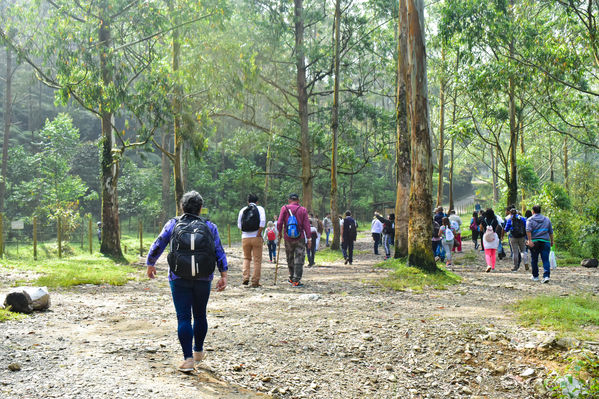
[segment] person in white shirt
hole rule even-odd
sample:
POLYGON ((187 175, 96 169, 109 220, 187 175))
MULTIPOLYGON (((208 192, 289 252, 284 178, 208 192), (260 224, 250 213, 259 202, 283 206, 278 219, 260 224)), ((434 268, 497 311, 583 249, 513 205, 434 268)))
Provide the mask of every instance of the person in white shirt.
POLYGON ((243 266, 242 272, 243 276, 243 285, 248 285, 250 282, 250 265, 253 259, 254 269, 251 278, 251 287, 254 288, 260 287, 259 281, 261 274, 262 251, 263 243, 262 231, 266 224, 266 220, 265 211, 263 207, 257 205, 258 197, 253 194, 249 194, 247 198, 248 205, 239 211, 237 226, 242 232, 243 266))
POLYGON ((378 219, 376 216, 377 211, 375 214, 371 223, 371 231, 374 242, 374 253, 375 255, 379 255, 378 248, 381 242, 381 236, 383 229, 383 225, 378 219))
POLYGON ((455 210, 451 209, 449 213, 450 226, 455 230, 455 244, 452 250, 454 252, 462 253, 461 227, 462 221, 460 217, 456 214, 455 210))

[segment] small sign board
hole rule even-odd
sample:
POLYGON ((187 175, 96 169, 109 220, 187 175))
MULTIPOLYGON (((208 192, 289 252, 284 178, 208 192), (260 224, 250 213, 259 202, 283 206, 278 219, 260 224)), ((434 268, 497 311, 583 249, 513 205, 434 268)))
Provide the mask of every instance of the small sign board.
POLYGON ((201 215, 207 215, 208 213, 208 209, 206 208, 202 208, 200 212, 201 215))
POLYGON ((18 220, 16 221, 12 221, 11 224, 11 229, 14 230, 23 230, 24 228, 24 221, 22 220, 18 220))

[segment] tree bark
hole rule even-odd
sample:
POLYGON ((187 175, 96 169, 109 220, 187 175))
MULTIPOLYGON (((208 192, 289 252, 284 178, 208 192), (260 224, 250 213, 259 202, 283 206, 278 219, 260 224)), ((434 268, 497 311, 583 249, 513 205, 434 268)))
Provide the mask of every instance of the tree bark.
POLYGON ((493 203, 495 204, 499 202, 498 180, 497 159, 495 153, 496 149, 495 147, 491 145, 491 167, 492 171, 493 193, 493 203))
POLYGON ((568 149, 568 140, 567 136, 564 136, 563 147, 563 154, 564 166, 563 164, 564 172, 564 183, 566 191, 569 193, 569 170, 568 149))
MULTIPOLYGON (((166 153, 162 152, 161 157, 162 185, 162 203, 160 220, 163 225, 168 219, 168 211, 170 207, 170 203, 171 199, 170 194, 170 177, 171 163, 166 153)), ((161 142, 162 148, 167 149, 169 146, 169 132, 165 131, 162 135, 162 140, 161 142)))
POLYGON ((441 51, 442 61, 442 73, 440 85, 440 114, 439 137, 438 169, 438 176, 437 195, 436 206, 438 207, 443 205, 443 185, 444 163, 444 149, 445 143, 444 139, 445 111, 445 98, 446 82, 444 74, 445 70, 444 66, 445 60, 445 49, 443 44, 441 51))
MULTIPOLYGON (((174 144, 174 155, 173 170, 175 190, 175 196, 177 215, 182 215, 183 213, 180 202, 185 190, 184 185, 183 168, 182 170, 184 153, 183 150, 183 139, 181 130, 182 110, 182 89, 180 84, 180 80, 178 76, 179 72, 180 48, 179 29, 175 28, 172 32, 172 71, 175 78, 175 85, 172 103, 173 110, 174 144)), ((169 5, 171 13, 174 15, 174 6, 171 1, 169 5)))
POLYGON ((451 138, 450 151, 450 162, 448 175, 449 185, 449 209, 452 210, 454 209, 454 197, 453 188, 454 166, 454 156, 455 138, 453 137, 451 138))
POLYGON ((411 179, 409 209, 410 216, 409 229, 408 264, 426 271, 436 271, 437 267, 434 258, 431 245, 432 227, 432 163, 431 142, 428 107, 428 94, 426 68, 426 57, 424 23, 424 7, 423 0, 407 0, 408 34, 407 44, 408 48, 409 81, 405 84, 410 86, 411 163, 411 179))
POLYGON ((12 111, 12 54, 11 47, 7 45, 6 48, 6 63, 5 94, 4 117, 4 131, 2 155, 2 160, 0 188, 0 212, 5 212, 6 181, 7 179, 8 153, 12 111))
MULTIPOLYGON (((513 72, 510 67, 510 76, 508 82, 509 114, 510 132, 510 149, 509 153, 510 171, 509 179, 507 181, 508 186, 507 195, 507 206, 517 203, 518 188, 517 173, 517 156, 518 134, 518 126, 516 120, 515 93, 515 85, 513 75, 512 77, 513 72)), ((510 65, 513 64, 511 60, 514 56, 514 41, 512 40, 509 47, 510 59, 510 65)), ((511 7, 510 10, 513 9, 514 0, 510 0, 511 7)))
MULTIPOLYGON (((118 160, 114 146, 115 138, 112 127, 113 113, 109 105, 104 103, 100 106, 101 119, 102 141, 101 173, 102 191, 102 241, 100 251, 103 254, 119 260, 124 259, 120 244, 120 227, 118 205, 118 160)), ((100 7, 102 13, 100 17, 99 38, 100 68, 103 87, 110 87, 113 83, 111 41, 111 29, 110 22, 106 17, 109 13, 108 2, 103 0, 100 7)))
POLYGON ((306 70, 304 40, 304 15, 303 0, 294 0, 295 30, 296 74, 298 102, 298 114, 300 122, 300 138, 301 146, 300 150, 301 158, 302 201, 307 210, 312 210, 313 189, 312 184, 311 155, 310 138, 308 120, 309 115, 308 108, 308 97, 306 79, 306 70))
POLYGON ((408 253, 409 242, 408 238, 410 183, 411 172, 410 151, 410 135, 408 119, 408 94, 406 84, 407 66, 407 10, 405 1, 400 1, 400 8, 398 18, 398 57, 396 81, 397 85, 396 100, 396 162, 397 182, 395 212, 395 258, 406 257, 408 253))
MULTIPOLYGON (((454 164, 455 134, 455 130, 454 131, 454 135, 452 135, 451 143, 450 156, 450 166, 448 180, 449 178, 449 206, 450 210, 454 208, 454 193, 453 189, 454 171, 454 164)), ((455 128, 457 121, 457 103, 459 71, 460 53, 458 48, 456 55, 455 74, 455 78, 453 94, 452 115, 452 127, 455 128)))
POLYGON ((340 20, 341 16, 340 5, 340 0, 335 0, 335 7, 334 34, 334 88, 332 114, 331 128, 332 134, 331 174, 330 204, 331 210, 331 219, 333 223, 333 239, 331 245, 331 250, 338 250, 340 246, 340 228, 339 221, 337 217, 338 213, 338 205, 337 160, 338 115, 339 107, 339 65, 340 57, 339 53, 340 43, 340 20))

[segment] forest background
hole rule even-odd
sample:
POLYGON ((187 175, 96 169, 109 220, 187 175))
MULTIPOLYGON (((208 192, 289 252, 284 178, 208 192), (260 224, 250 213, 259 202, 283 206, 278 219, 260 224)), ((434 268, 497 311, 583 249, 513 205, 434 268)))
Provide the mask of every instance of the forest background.
MULTIPOLYGON (((275 216, 290 192, 299 192, 303 204, 321 217, 330 211, 333 148, 337 148, 338 211, 349 209, 366 224, 376 208, 394 207, 397 187, 398 55, 399 2, 387 0, 260 0, 156 1, 116 0, 84 1, 0 1, 1 22, 0 89, 5 97, 0 112, 4 125, 0 208, 6 221, 23 220, 27 232, 34 217, 49 229, 61 215, 63 236, 70 240, 89 217, 100 221, 102 211, 113 215, 104 226, 107 243, 115 242, 124 220, 142 219, 145 225, 158 227, 176 212, 176 199, 186 190, 196 189, 203 195, 210 218, 220 226, 233 225, 248 193, 258 193, 269 217, 275 216), (333 123, 334 104, 338 105, 338 124, 333 123)), ((525 210, 538 202, 555 225, 557 246, 581 257, 599 256, 599 141, 597 135, 599 83, 599 39, 596 21, 599 10, 597 1, 521 0, 443 0, 426 2, 427 67, 434 171, 432 193, 438 205, 452 206, 456 201, 473 196, 485 206, 502 208, 512 203, 525 210)), ((107 255, 120 256, 120 248, 101 247, 107 255)))

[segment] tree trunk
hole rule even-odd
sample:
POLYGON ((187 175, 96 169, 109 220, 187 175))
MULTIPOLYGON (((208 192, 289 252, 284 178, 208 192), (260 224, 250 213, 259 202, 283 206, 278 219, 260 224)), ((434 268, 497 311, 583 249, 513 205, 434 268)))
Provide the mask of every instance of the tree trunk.
MULTIPOLYGON (((451 143, 450 158, 450 166, 448 180, 449 178, 449 206, 450 210, 454 208, 454 193, 453 189, 454 171, 454 159, 455 139, 455 135, 452 135, 451 143)), ((452 116, 452 126, 454 130, 457 122, 457 93, 459 74, 458 76, 460 57, 459 48, 456 54, 455 75, 455 80, 453 93, 452 116)))
POLYGON ((1 176, 2 180, 0 182, 0 212, 5 212, 6 180, 7 182, 8 152, 10 133, 12 110, 12 54, 11 47, 7 45, 6 48, 6 77, 4 115, 4 135, 3 140, 1 176))
POLYGON ((335 5, 334 36, 334 88, 332 114, 331 128, 332 132, 331 176, 330 202, 331 212, 331 219, 333 223, 333 239, 331 245, 331 250, 338 250, 340 246, 340 230, 339 221, 337 217, 338 213, 338 205, 337 160, 338 115, 339 101, 339 64, 340 58, 339 54, 340 40, 340 19, 341 15, 340 6, 340 0, 336 0, 335 5))
MULTIPOLYGON (((507 206, 517 203, 518 188, 517 173, 517 156, 518 134, 518 126, 516 120, 515 93, 515 85, 513 76, 511 75, 508 81, 509 112, 510 134, 510 151, 509 155, 510 169, 510 175, 507 182, 508 186, 507 195, 507 206)), ((514 58, 514 49, 513 38, 509 45, 510 60, 514 58)), ((511 7, 510 10, 513 8, 514 0, 510 0, 511 7)), ((510 69, 510 74, 514 73, 510 69)), ((514 64, 510 61, 510 65, 514 64)))
POLYGON ((564 166, 563 164, 564 172, 564 183, 566 191, 569 193, 569 173, 568 166, 569 168, 568 151, 568 140, 567 136, 564 136, 563 147, 563 156, 564 166))
POLYGON ((308 119, 309 115, 308 110, 308 96, 306 84, 306 71, 304 41, 304 15, 303 0, 294 0, 295 9, 295 50, 296 56, 298 107, 298 114, 300 122, 300 137, 301 146, 300 150, 301 158, 302 201, 302 203, 308 210, 312 210, 312 198, 313 194, 312 189, 311 152, 308 119))
POLYGON ((441 49, 442 63, 442 73, 440 85, 440 114, 439 137, 438 169, 437 199, 436 204, 437 207, 442 206, 443 202, 443 185, 444 163, 444 148, 445 142, 444 142, 445 108, 445 98, 446 82, 444 74, 445 52, 444 44, 441 49))
POLYGON ((426 68, 426 57, 424 25, 424 7, 423 0, 407 0, 408 32, 408 70, 409 80, 405 84, 410 86, 411 167, 411 183, 409 207, 410 218, 409 223, 409 233, 408 264, 426 271, 436 271, 437 267, 434 258, 431 245, 432 227, 432 164, 431 141, 428 108, 428 94, 426 68))
POLYGON ((267 208, 268 204, 268 197, 270 177, 271 167, 271 159, 272 153, 271 148, 273 136, 272 129, 272 122, 271 125, 271 129, 269 135, 269 139, 267 149, 265 168, 265 180, 263 198, 262 202, 265 209, 267 208))
POLYGON ((410 136, 407 105, 408 93, 406 88, 407 62, 407 10, 405 1, 400 1, 401 8, 398 17, 398 58, 396 80, 397 85, 396 100, 396 160, 397 184, 395 210, 395 258, 408 256, 408 237, 410 184, 410 136))
POLYGON ((550 143, 549 148, 549 152, 550 158, 549 156, 550 170, 550 181, 553 182, 555 181, 554 174, 554 160, 553 151, 553 147, 550 143))
MULTIPOLYGON (((179 28, 174 28, 172 34, 172 71, 175 78, 175 85, 172 103, 174 122, 174 159, 173 168, 175 191, 175 196, 177 215, 182 215, 183 213, 181 206, 180 201, 184 193, 183 160, 183 139, 181 130, 182 110, 182 90, 178 76, 179 72, 180 46, 179 33, 179 28)), ((169 3, 171 14, 174 14, 174 6, 172 2, 169 3)))
POLYGON ((451 138, 450 157, 450 161, 448 177, 449 181, 449 208, 450 210, 454 209, 454 197, 453 188, 454 166, 454 156, 455 138, 453 137, 451 138))
MULTIPOLYGON (((168 219, 170 206, 170 199, 171 201, 170 192, 170 171, 171 167, 170 160, 167 155, 167 154, 163 152, 161 158, 162 184, 162 201, 160 221, 163 225, 168 219)), ((169 131, 164 131, 162 135, 161 145, 163 149, 168 149, 169 145, 169 131)))
POLYGON ((495 153, 496 150, 494 146, 491 145, 491 167, 492 171, 493 191, 493 204, 497 204, 499 202, 498 179, 497 161, 495 153))
MULTIPOLYGON (((120 228, 118 206, 118 159, 115 155, 115 136, 112 128, 113 114, 109 106, 102 104, 101 109, 102 148, 101 167, 102 199, 102 241, 100 251, 103 254, 119 260, 124 260, 120 244, 120 228)), ((110 22, 105 17, 109 14, 108 2, 104 0, 100 8, 102 13, 99 31, 99 43, 101 78, 103 83, 103 87, 107 88, 113 85, 111 41, 111 31, 110 22)))

